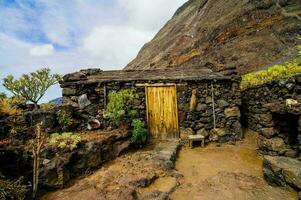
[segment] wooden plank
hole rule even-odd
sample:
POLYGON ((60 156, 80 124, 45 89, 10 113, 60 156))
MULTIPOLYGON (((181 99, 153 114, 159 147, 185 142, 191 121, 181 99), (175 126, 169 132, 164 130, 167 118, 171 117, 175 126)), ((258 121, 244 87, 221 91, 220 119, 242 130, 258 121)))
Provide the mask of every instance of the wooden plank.
POLYGON ((173 97, 174 105, 175 109, 174 107, 175 112, 173 112, 175 122, 174 120, 174 138, 178 138, 179 134, 178 136, 179 130, 178 114, 177 98, 176 85, 173 88, 173 97))
POLYGON ((168 86, 157 87, 159 86, 151 87, 153 86, 146 87, 147 116, 149 132, 150 132, 151 138, 160 139, 165 139, 178 138, 179 136, 178 110, 177 106, 176 85, 168 86))

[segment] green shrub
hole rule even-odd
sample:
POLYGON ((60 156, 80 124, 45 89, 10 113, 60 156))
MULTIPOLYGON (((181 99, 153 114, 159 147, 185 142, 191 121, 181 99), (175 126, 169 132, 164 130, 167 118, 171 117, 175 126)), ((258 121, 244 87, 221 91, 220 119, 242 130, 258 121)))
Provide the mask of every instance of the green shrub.
POLYGON ((137 110, 130 110, 128 114, 131 119, 133 119, 137 118, 139 114, 137 110))
POLYGON ((56 113, 58 122, 62 129, 65 129, 72 124, 72 118, 70 114, 63 110, 58 110, 56 113))
POLYGON ((134 119, 132 123, 132 131, 131 144, 133 144, 135 146, 140 146, 140 147, 147 143, 148 136, 148 132, 146 128, 144 128, 144 124, 141 120, 137 119, 134 119))
POLYGON ((81 141, 81 137, 77 134, 69 133, 63 133, 61 134, 55 133, 51 135, 50 139, 49 144, 54 147, 61 150, 68 150, 72 151, 73 149, 77 148, 77 144, 81 141))
POLYGON ((47 102, 49 103, 44 103, 40 105, 40 109, 43 110, 48 110, 54 107, 55 105, 55 103, 51 102, 47 102))
POLYGON ((0 179, 0 198, 1 200, 10 199, 17 200, 21 200, 25 199, 26 192, 26 188, 23 184, 22 186, 23 178, 20 178, 20 179, 16 181, 12 181, 4 180, 0 179))
POLYGON ((299 56, 291 61, 284 63, 286 64, 280 65, 276 65, 266 70, 264 70, 247 74, 242 76, 242 80, 240 86, 242 90, 243 90, 256 86, 265 84, 271 82, 271 81, 280 79, 285 78, 299 74, 301 74, 301 48, 300 47, 299 56))
POLYGON ((124 116, 128 115, 133 105, 133 104, 137 98, 137 95, 135 94, 133 90, 130 90, 126 89, 128 90, 123 90, 116 92, 114 91, 109 94, 109 101, 107 106, 103 117, 106 119, 112 120, 112 121, 116 126, 120 125, 121 120, 124 116))
POLYGON ((0 92, 0 99, 8 98, 7 97, 7 96, 4 92, 0 92))

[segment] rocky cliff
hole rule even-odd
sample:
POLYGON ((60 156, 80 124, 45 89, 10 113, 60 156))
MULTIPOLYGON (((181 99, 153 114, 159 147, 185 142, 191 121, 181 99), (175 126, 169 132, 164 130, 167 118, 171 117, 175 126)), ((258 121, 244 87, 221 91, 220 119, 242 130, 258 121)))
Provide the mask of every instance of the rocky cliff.
POLYGON ((177 10, 173 17, 157 34, 153 39, 142 48, 136 58, 125 67, 126 70, 131 69, 142 70, 182 66, 185 67, 206 66, 216 70, 220 70, 232 67, 237 67, 241 73, 257 70, 276 61, 281 58, 294 54, 296 45, 301 43, 300 37, 301 33, 301 0, 194 0, 190 0, 177 10))

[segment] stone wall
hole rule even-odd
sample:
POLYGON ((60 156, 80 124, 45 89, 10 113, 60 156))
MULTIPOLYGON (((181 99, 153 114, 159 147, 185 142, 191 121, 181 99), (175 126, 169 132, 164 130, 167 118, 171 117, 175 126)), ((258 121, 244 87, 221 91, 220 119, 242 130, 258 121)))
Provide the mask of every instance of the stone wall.
POLYGON ((242 129, 240 121, 240 107, 241 103, 240 92, 238 83, 229 81, 219 81, 217 82, 203 81, 201 82, 189 82, 188 85, 177 87, 177 92, 179 112, 179 119, 181 127, 187 128, 191 128, 194 133, 203 135, 206 137, 206 141, 212 141, 225 142, 238 140, 242 138, 242 129), (196 101, 193 109, 191 109, 191 99, 194 92, 195 94, 196 101), (213 113, 215 113, 215 130, 214 127, 214 118, 213 113), (213 108, 213 101, 214 99, 214 111, 213 108), (212 90, 213 92, 213 99, 212 97, 212 90))
POLYGON ((85 77, 97 72, 97 70, 87 70, 66 75, 61 83, 63 90, 64 103, 74 106, 77 118, 82 120, 82 124, 86 124, 92 120, 98 120, 104 129, 109 125, 102 118, 102 114, 108 102, 108 94, 113 91, 117 91, 123 89, 134 89, 140 98, 134 108, 139 109, 140 118, 146 120, 145 89, 136 85, 146 83, 173 83, 177 84, 177 91, 179 115, 180 126, 186 128, 191 128, 191 132, 197 134, 202 134, 206 137, 207 141, 216 141, 223 142, 241 139, 242 135, 240 120, 240 107, 241 103, 238 79, 228 80, 220 80, 216 81, 212 80, 192 81, 175 80, 153 81, 117 81, 101 82, 85 80, 85 77), (214 125, 211 83, 212 83, 215 102, 216 129, 213 132, 214 125), (193 109, 191 109, 191 97, 195 98, 193 109), (195 95, 192 94, 194 90, 195 95))
POLYGON ((259 149, 263 154, 274 155, 279 155, 291 157, 296 157, 300 154, 301 134, 301 75, 273 82, 265 85, 249 89, 242 92, 242 105, 243 121, 246 126, 260 133, 258 143, 259 149))
POLYGON ((51 133, 69 131, 76 131, 79 125, 79 123, 75 118, 74 108, 69 105, 60 105, 52 108, 48 110, 40 110, 42 109, 34 110, 24 110, 18 115, 8 116, 4 116, 0 117, 0 139, 11 138, 14 140, 24 141, 33 138, 34 134, 35 126, 38 123, 43 122, 43 126, 45 127, 45 131, 50 134, 51 133), (63 130, 61 126, 58 121, 57 112, 58 110, 62 110, 70 115, 70 120, 73 123, 68 126, 66 130, 63 130))
POLYGON ((72 105, 74 112, 73 116, 77 120, 79 125, 77 130, 86 130, 91 123, 96 120, 101 125, 98 127, 94 127, 94 129, 107 128, 111 125, 107 121, 103 119, 103 114, 105 109, 108 102, 108 96, 110 92, 114 91, 118 91, 122 89, 133 89, 138 96, 138 99, 132 109, 139 110, 139 118, 145 119, 146 110, 145 101, 145 92, 144 87, 135 87, 136 82, 111 82, 109 83, 96 83, 77 85, 72 85, 65 87, 63 85, 63 91, 64 103, 68 105, 72 105))
MULTIPOLYGON (((47 146, 41 155, 40 176, 40 186, 48 188, 63 188, 70 179, 84 174, 100 166, 104 163, 117 157, 121 153, 128 149, 130 144, 129 141, 130 134, 124 130, 115 130, 111 132, 101 133, 87 133, 86 137, 82 135, 82 140, 74 151, 68 151, 60 152, 50 146, 47 146)), ((0 166, 0 175, 10 179, 18 178, 21 176, 25 177, 26 182, 32 180, 32 153, 30 149, 20 145, 18 146, 11 146, 8 148, 0 148, 0 161, 4 164, 0 166)))
POLYGON ((79 144, 77 149, 71 152, 67 152, 59 153, 55 150, 51 148, 46 149, 43 154, 43 158, 40 175, 41 183, 44 187, 53 188, 61 188, 65 186, 67 182, 71 179, 85 174, 94 169, 100 167, 104 163, 108 161, 112 160, 128 149, 130 144, 129 139, 130 134, 124 130, 119 131, 114 131, 111 133, 105 133, 101 134, 97 133, 95 137, 91 137, 91 139, 82 139, 82 142, 79 144))

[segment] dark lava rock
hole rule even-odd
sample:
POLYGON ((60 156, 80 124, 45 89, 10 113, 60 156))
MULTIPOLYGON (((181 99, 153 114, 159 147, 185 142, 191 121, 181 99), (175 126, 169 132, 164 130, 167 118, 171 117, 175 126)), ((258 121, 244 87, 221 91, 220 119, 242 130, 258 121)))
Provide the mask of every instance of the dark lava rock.
POLYGON ((260 130, 260 134, 264 136, 269 139, 273 137, 275 135, 279 133, 279 131, 273 127, 269 127, 271 128, 263 128, 260 130))
POLYGON ((264 176, 265 178, 270 184, 280 186, 289 186, 296 189, 301 190, 301 162, 296 159, 285 157, 278 157, 264 156, 263 167, 264 176))
POLYGON ((277 137, 269 139, 263 137, 259 137, 258 140, 258 146, 260 150, 265 151, 269 151, 281 153, 285 151, 286 149, 285 143, 284 142, 282 138, 277 137))

